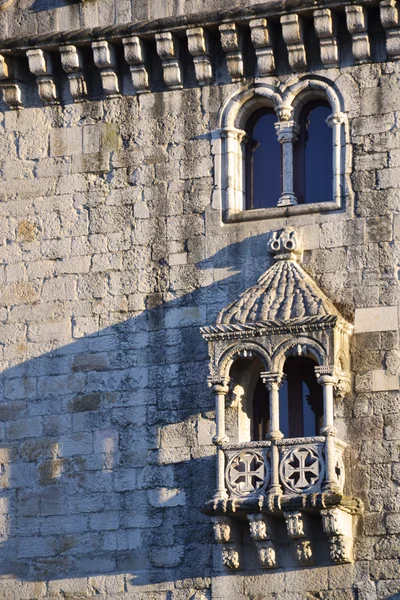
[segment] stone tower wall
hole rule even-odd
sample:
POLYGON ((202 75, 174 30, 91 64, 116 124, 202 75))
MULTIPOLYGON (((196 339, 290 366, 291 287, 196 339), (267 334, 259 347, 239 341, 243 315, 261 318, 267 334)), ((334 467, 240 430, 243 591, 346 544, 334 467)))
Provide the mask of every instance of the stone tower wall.
MULTIPOLYGON (((233 93, 254 84, 252 76, 231 83, 222 50, 216 50, 216 84, 198 86, 189 57, 184 62, 184 88, 170 91, 162 82, 162 64, 154 58, 155 92, 133 95, 126 65, 120 69, 121 96, 105 98, 95 66, 87 101, 72 103, 66 75, 55 63, 54 72, 60 103, 43 106, 33 73, 25 76, 24 107, 14 111, 3 103, 0 114, 0 352, 2 371, 0 394, 0 597, 6 600, 68 599, 175 600, 312 600, 388 600, 400 597, 400 460, 399 356, 398 337, 400 202, 399 61, 385 57, 385 34, 375 11, 370 31, 373 59, 357 65, 351 54, 351 36, 343 31, 343 61, 340 67, 314 69, 313 75, 332 80, 343 98, 350 144, 348 194, 343 210, 222 224, 220 195, 215 190, 216 157, 214 146, 220 108, 233 93), (269 264, 266 246, 270 232, 288 224, 302 232, 305 248, 304 267, 355 328, 351 353, 354 384, 352 393, 335 408, 340 437, 349 443, 346 474, 349 494, 362 498, 366 508, 357 525, 354 564, 261 570, 249 555, 244 569, 234 574, 220 570, 209 518, 201 514, 200 506, 212 496, 215 487, 214 400, 206 386, 208 355, 198 327, 215 322, 219 310, 257 280, 269 264)), ((1 13, 3 48, 8 38, 91 27, 230 9, 225 20, 257 6, 259 2, 136 2, 20 2, 1 13)), ((275 85, 294 76, 288 71, 264 78, 275 85)), ((282 11, 281 3, 264 4, 265 12, 282 11)), ((249 50, 246 69, 251 69, 249 50)))

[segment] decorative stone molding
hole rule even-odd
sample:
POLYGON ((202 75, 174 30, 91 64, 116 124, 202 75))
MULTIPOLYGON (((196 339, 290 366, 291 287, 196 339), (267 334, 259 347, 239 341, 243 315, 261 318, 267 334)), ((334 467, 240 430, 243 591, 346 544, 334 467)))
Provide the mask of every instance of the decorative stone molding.
POLYGON ((211 58, 209 47, 208 33, 202 27, 195 27, 197 28, 188 29, 186 33, 188 41, 188 49, 193 58, 196 78, 200 86, 204 86, 212 83, 213 79, 213 74, 211 58))
POLYGON ((211 520, 213 521, 213 525, 215 541, 220 544, 224 544, 230 542, 235 542, 235 536, 233 526, 231 520, 227 518, 215 517, 211 520))
POLYGON ((232 82, 240 81, 244 76, 244 65, 241 44, 241 34, 239 29, 235 23, 221 24, 219 28, 221 39, 222 48, 226 56, 227 68, 232 82))
POLYGON ((87 96, 87 87, 83 71, 83 61, 81 51, 75 46, 69 45, 59 47, 61 58, 61 62, 63 69, 68 75, 71 94, 75 102, 81 100, 87 96))
POLYGON ((396 57, 400 55, 400 32, 399 13, 396 0, 384 0, 380 2, 380 13, 381 21, 386 33, 386 50, 389 57, 396 57))
POLYGON ((117 62, 116 61, 115 49, 111 44, 104 40, 96 42, 92 43, 93 56, 95 64, 99 70, 102 83, 103 91, 107 97, 114 97, 118 96, 120 92, 119 83, 116 71, 117 62))
POLYGON ((323 65, 329 67, 338 65, 339 57, 337 41, 334 32, 334 20, 332 12, 330 9, 320 9, 314 11, 313 15, 314 19, 314 27, 316 34, 319 39, 321 60, 323 65))
POLYGON ((307 515, 299 511, 290 511, 284 513, 288 535, 295 543, 295 550, 297 561, 300 566, 306 566, 314 564, 313 547, 310 538, 310 531, 311 529, 309 519, 307 515))
POLYGON ((276 552, 272 537, 271 524, 265 515, 261 514, 249 514, 247 516, 249 521, 250 537, 255 542, 257 549, 259 561, 262 568, 274 568, 277 566, 276 557, 276 552))
POLYGON ((0 54, 0 87, 3 93, 3 101, 12 109, 19 109, 22 105, 22 97, 21 84, 15 77, 14 67, 10 59, 0 54))
POLYGON ((240 568, 240 560, 239 553, 237 549, 232 547, 223 547, 222 550, 222 560, 223 564, 227 569, 232 570, 236 570, 240 568))
POLYGON ((257 64, 257 75, 261 77, 273 73, 275 69, 275 61, 269 33, 267 19, 261 18, 263 19, 255 19, 249 22, 252 43, 255 49, 257 64))
POLYGON ((36 77, 39 95, 42 101, 46 104, 55 104, 58 100, 56 87, 52 75, 52 66, 51 57, 48 52, 38 49, 27 50, 27 54, 29 69, 36 77))
POLYGON ((357 63, 367 61, 370 56, 370 45, 367 30, 367 12, 363 6, 351 5, 345 7, 347 27, 352 37, 352 49, 354 58, 357 63))
POLYGON ((181 89, 183 85, 182 73, 179 58, 179 45, 174 35, 168 31, 164 33, 160 33, 155 35, 157 52, 162 62, 163 75, 164 81, 167 87, 172 90, 181 89))
POLYGON ((282 35, 287 47, 289 62, 291 69, 295 71, 303 70, 307 67, 305 47, 304 43, 301 18, 296 14, 291 14, 289 15, 283 15, 280 20, 282 27, 282 35))
POLYGON ((353 527, 352 514, 337 507, 328 509, 321 511, 323 530, 329 538, 329 543, 331 560, 335 563, 347 563, 352 562, 352 548, 353 544, 352 527, 353 527))
POLYGON ((137 95, 144 93, 149 92, 149 78, 148 71, 145 64, 146 54, 146 50, 144 42, 137 36, 132 36, 122 40, 124 48, 124 55, 130 69, 132 84, 137 95))

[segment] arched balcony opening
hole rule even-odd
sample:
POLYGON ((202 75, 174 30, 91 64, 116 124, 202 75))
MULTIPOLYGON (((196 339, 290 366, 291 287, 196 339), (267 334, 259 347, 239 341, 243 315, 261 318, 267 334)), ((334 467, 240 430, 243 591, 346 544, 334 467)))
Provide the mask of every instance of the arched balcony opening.
POLYGON ((315 370, 316 363, 313 359, 306 357, 297 357, 289 356, 286 360, 284 367, 284 373, 286 377, 279 392, 280 402, 280 430, 285 438, 306 437, 312 437, 318 435, 323 425, 323 388, 317 381, 315 370))
POLYGON ((261 379, 261 374, 265 368, 260 358, 256 357, 251 359, 240 358, 233 363, 230 370, 230 405, 235 412, 231 418, 227 417, 227 428, 229 432, 229 437, 235 439, 239 442, 260 441, 265 440, 270 426, 269 401, 269 394, 261 379))

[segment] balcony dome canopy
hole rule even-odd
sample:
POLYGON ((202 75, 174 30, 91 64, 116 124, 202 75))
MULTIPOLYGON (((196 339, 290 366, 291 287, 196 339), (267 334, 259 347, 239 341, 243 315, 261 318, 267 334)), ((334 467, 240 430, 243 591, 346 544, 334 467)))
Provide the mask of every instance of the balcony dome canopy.
POLYGON ((270 321, 288 321, 312 317, 341 316, 338 310, 297 262, 302 254, 301 245, 298 235, 293 229, 287 228, 279 232, 274 232, 269 244, 269 249, 275 256, 276 263, 261 276, 256 284, 245 291, 232 303, 219 313, 217 320, 218 325, 240 324, 270 321))

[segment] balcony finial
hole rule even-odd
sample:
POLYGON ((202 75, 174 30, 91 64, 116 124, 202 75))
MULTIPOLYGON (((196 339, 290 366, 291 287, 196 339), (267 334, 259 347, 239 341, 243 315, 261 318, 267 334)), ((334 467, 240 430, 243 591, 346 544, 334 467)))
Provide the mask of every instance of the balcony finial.
POLYGON ((294 260, 296 261, 301 260, 302 256, 303 248, 299 233, 294 229, 290 227, 286 227, 273 233, 268 243, 268 249, 274 256, 275 260, 294 260))

